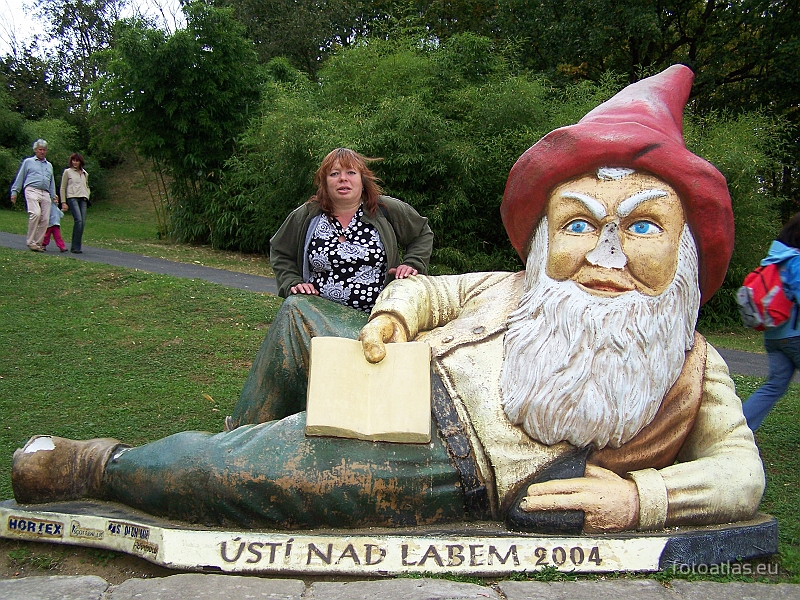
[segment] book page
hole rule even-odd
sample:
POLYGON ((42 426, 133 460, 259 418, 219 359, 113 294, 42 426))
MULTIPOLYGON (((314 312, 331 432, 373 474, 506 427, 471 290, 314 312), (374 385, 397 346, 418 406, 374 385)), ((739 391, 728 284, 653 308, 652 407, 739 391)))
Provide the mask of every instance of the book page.
POLYGON ((430 439, 431 413, 430 380, 430 349, 427 344, 416 342, 386 344, 387 354, 381 363, 371 364, 365 359, 360 341, 343 338, 320 337, 312 339, 307 402, 306 434, 335 436, 366 440, 414 443, 428 443, 430 439))

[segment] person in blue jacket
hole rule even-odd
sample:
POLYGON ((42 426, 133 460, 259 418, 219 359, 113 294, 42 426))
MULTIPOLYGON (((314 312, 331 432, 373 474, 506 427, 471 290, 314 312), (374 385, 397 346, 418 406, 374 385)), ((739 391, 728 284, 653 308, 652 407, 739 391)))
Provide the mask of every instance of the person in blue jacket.
POLYGON ((795 370, 800 368, 800 322, 797 301, 800 297, 800 213, 797 213, 781 230, 776 239, 772 243, 767 256, 761 262, 762 266, 779 263, 784 291, 787 298, 795 302, 790 319, 781 326, 764 330, 764 343, 768 356, 769 372, 767 382, 754 392, 743 404, 743 411, 750 429, 755 431, 776 403, 786 392, 795 370))

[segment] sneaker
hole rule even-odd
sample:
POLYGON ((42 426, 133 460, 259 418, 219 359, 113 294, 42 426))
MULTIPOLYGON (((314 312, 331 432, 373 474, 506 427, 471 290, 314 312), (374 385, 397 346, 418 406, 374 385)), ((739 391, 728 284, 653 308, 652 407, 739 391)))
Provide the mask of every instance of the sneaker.
POLYGON ((80 250, 75 250, 73 249, 69 251, 76 254, 82 254, 82 251, 80 250))
POLYGON ((66 252, 69 250, 65 247, 63 248, 61 248, 60 251, 62 253, 66 252))
POLYGON ((28 246, 31 251, 38 252, 44 252, 44 249, 40 246, 36 244, 29 244, 28 246))
POLYGON ((45 245, 41 247, 41 251, 47 251, 47 246, 45 245))

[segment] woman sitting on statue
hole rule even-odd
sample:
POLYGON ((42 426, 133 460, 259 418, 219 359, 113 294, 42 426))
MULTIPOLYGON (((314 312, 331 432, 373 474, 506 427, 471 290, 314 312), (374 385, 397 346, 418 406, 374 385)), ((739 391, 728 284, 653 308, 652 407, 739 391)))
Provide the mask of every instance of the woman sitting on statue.
POLYGON ((316 194, 291 213, 270 241, 270 259, 277 281, 279 295, 287 299, 273 322, 253 365, 233 415, 226 418, 225 427, 229 431, 243 424, 264 422, 282 418, 305 409, 306 370, 311 337, 321 336, 354 337, 366 321, 378 295, 391 280, 426 273, 434 237, 426 219, 406 202, 384 195, 367 163, 371 160, 348 148, 336 148, 324 158, 314 177, 316 194), (300 367, 296 376, 286 373, 286 360, 300 367))

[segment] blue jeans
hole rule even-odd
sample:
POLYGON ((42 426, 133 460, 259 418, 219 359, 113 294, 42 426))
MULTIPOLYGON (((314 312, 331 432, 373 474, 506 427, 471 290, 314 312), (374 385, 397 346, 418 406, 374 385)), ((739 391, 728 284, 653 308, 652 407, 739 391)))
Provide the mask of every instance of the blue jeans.
POLYGON ((74 219, 74 224, 71 245, 71 250, 76 251, 81 250, 82 238, 85 222, 88 200, 85 198, 68 198, 67 203, 74 219))
POLYGON ((749 427, 754 431, 758 428, 771 409, 786 392, 795 370, 800 368, 800 336, 781 339, 765 339, 764 344, 768 355, 769 373, 767 382, 752 394, 743 404, 743 411, 749 427))

